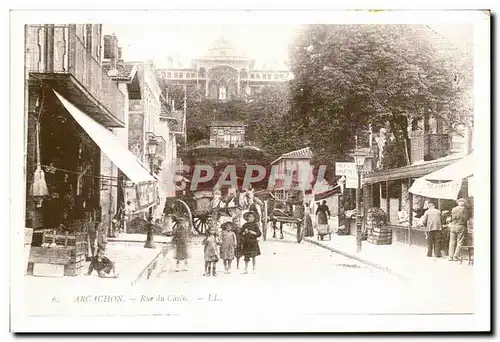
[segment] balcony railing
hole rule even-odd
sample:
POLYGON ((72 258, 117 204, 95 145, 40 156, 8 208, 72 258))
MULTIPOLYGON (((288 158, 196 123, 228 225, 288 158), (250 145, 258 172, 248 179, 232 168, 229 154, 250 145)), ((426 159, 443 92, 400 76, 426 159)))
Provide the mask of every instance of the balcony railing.
POLYGON ((54 87, 61 85, 70 97, 74 94, 72 101, 93 113, 88 113, 102 123, 112 126, 123 126, 124 116, 125 97, 115 82, 107 75, 84 42, 77 36, 75 25, 29 25, 27 29, 26 46, 26 63, 27 73, 37 73, 46 80, 54 79, 54 87), (74 79, 71 86, 62 82, 65 75, 71 75, 74 79), (90 94, 90 98, 81 98, 82 89, 90 94))

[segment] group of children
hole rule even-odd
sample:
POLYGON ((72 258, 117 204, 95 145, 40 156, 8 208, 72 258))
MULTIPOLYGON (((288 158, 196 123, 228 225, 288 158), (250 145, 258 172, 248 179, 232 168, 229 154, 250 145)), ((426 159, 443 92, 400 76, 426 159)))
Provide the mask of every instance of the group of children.
MULTIPOLYGON (((217 223, 213 217, 209 217, 207 233, 202 243, 204 250, 204 257, 205 263, 204 276, 217 276, 216 266, 219 260, 223 260, 224 269, 226 274, 230 273, 233 260, 236 258, 237 266, 239 270, 239 262, 241 257, 244 257, 245 265, 244 275, 248 273, 248 266, 251 259, 254 273, 256 269, 256 258, 260 253, 258 238, 262 235, 258 223, 258 212, 248 211, 243 215, 243 219, 247 222, 240 227, 236 217, 231 221, 225 222, 220 225, 220 233, 217 227, 217 223)), ((184 261, 186 271, 188 258, 187 247, 188 242, 187 240, 189 223, 185 220, 179 220, 174 232, 172 241, 176 248, 176 252, 177 272, 181 261, 184 261)))

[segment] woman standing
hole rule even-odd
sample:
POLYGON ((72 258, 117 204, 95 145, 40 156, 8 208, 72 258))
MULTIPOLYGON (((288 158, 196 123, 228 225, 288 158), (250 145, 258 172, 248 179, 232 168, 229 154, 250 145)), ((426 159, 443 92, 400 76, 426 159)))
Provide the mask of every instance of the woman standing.
POLYGON ((304 236, 307 237, 312 237, 314 236, 314 232, 312 218, 311 216, 312 212, 310 205, 310 203, 305 203, 305 225, 304 236))
POLYGON ((172 242, 176 249, 176 256, 175 254, 176 262, 176 272, 180 271, 179 267, 181 261, 184 261, 184 266, 183 271, 187 271, 188 265, 188 257, 189 259, 188 250, 188 234, 189 222, 185 217, 181 217, 176 220, 177 226, 173 233, 172 242))
POLYGON ((260 250, 257 238, 261 236, 261 232, 257 223, 258 219, 258 215, 256 212, 248 211, 242 217, 247 221, 242 227, 242 253, 244 257, 245 263, 245 269, 244 274, 248 274, 248 266, 250 259, 252 259, 253 271, 254 273, 256 269, 256 256, 260 256, 260 250))

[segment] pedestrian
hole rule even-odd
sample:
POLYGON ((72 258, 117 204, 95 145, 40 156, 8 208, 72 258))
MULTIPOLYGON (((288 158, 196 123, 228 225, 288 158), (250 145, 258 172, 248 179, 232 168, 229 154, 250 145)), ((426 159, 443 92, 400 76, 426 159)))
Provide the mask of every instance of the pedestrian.
POLYGON ((222 230, 221 239, 221 258, 223 261, 226 275, 230 273, 232 261, 235 256, 235 250, 237 242, 236 239, 236 235, 233 231, 234 224, 231 222, 226 222, 221 225, 222 230))
POLYGON ((178 272, 180 271, 180 262, 184 260, 184 266, 183 271, 187 271, 188 267, 188 263, 189 255, 188 251, 189 235, 189 222, 187 218, 183 217, 176 218, 176 226, 173 232, 172 243, 174 244, 176 253, 175 257, 176 261, 176 267, 175 271, 178 272))
POLYGON ((236 241, 235 251, 236 265, 237 269, 239 269, 240 259, 242 256, 242 228, 239 222, 240 222, 240 218, 237 216, 233 218, 233 232, 235 233, 236 241))
POLYGON ((432 253, 434 248, 434 253, 436 257, 441 257, 441 228, 442 230, 441 221, 441 212, 437 209, 435 207, 434 203, 430 202, 428 204, 428 208, 423 215, 421 219, 421 225, 426 227, 427 246, 428 246, 427 256, 432 258, 432 253))
POLYGON ((465 237, 465 233, 467 229, 467 222, 470 218, 470 214, 465 206, 466 202, 465 198, 461 198, 457 200, 457 206, 454 207, 451 212, 450 234, 449 247, 449 260, 454 261, 459 260, 460 250, 463 243, 465 237))
POLYGON ((304 213, 305 217, 304 236, 307 237, 312 237, 314 236, 314 232, 312 219, 311 215, 312 211, 309 201, 305 203, 305 208, 304 213))
POLYGON ((242 253, 244 257, 245 265, 245 269, 244 274, 248 274, 248 265, 251 258, 254 272, 255 274, 256 268, 256 256, 260 256, 260 250, 257 238, 261 236, 261 232, 257 223, 258 219, 258 214, 252 211, 248 211, 242 217, 247 221, 242 227, 242 253))
POLYGON ((216 269, 216 265, 219 260, 219 255, 221 242, 216 232, 216 227, 210 227, 206 236, 203 242, 204 248, 205 270, 204 276, 217 276, 216 269))
POLYGON ((319 205, 318 206, 315 214, 317 215, 318 223, 319 224, 328 224, 328 219, 331 215, 328 205, 326 200, 323 200, 321 204, 319 205))
POLYGON ((118 278, 118 274, 116 272, 115 263, 110 260, 105 254, 105 249, 102 247, 98 247, 96 255, 92 259, 87 272, 86 275, 91 275, 94 269, 96 270, 100 278, 107 278, 112 270, 113 274, 112 278, 118 278))

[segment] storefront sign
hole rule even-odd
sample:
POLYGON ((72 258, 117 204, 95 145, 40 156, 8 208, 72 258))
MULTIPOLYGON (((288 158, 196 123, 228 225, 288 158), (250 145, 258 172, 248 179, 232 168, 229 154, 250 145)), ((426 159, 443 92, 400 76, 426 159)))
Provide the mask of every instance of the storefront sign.
POLYGON ((421 178, 415 181, 409 190, 411 193, 429 198, 448 199, 452 200, 456 200, 459 192, 461 188, 462 181, 453 181, 442 183, 434 183, 421 178))
POLYGON ((355 163, 342 162, 339 162, 335 163, 335 175, 340 176, 344 175, 348 178, 357 178, 357 171, 355 163))
POLYGON ((151 182, 136 185, 136 195, 137 201, 136 212, 147 208, 153 205, 157 204, 158 194, 158 184, 151 182))

